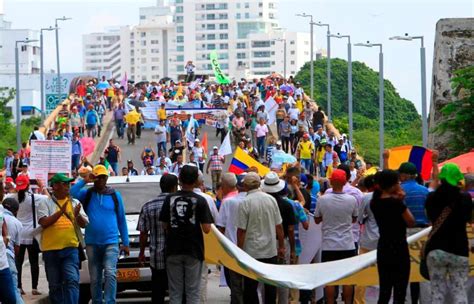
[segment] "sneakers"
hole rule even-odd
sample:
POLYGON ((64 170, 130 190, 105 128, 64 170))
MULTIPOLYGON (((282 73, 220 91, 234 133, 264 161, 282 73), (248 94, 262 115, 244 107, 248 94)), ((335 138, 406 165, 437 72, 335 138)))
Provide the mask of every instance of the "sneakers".
POLYGON ((32 295, 39 296, 37 295, 41 295, 43 294, 36 289, 33 289, 32 291, 32 295))

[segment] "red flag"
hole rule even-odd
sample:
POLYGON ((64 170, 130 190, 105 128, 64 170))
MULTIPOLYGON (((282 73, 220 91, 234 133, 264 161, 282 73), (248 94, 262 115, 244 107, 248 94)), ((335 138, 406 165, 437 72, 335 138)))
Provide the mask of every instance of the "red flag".
POLYGON ((208 150, 208 139, 207 132, 204 132, 201 142, 202 146, 204 150, 204 152, 207 156, 208 150))

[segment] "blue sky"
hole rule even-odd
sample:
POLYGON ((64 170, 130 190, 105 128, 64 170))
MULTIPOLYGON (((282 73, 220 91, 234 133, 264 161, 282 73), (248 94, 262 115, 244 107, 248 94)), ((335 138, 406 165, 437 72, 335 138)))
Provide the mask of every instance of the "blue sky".
MULTIPOLYGON (((376 43, 383 43, 385 60, 384 71, 385 78, 390 80, 398 90, 401 96, 414 102, 416 107, 420 112, 420 80, 419 41, 388 41, 389 36, 408 34, 425 36, 427 59, 428 98, 430 95, 434 39, 436 22, 442 18, 472 17, 474 13, 474 2, 470 0, 377 0, 368 1, 340 0, 280 0, 278 13, 281 27, 296 31, 309 31, 308 18, 295 17, 296 13, 303 12, 314 15, 314 20, 330 24, 332 33, 350 34, 353 43, 370 41, 376 43)), ((12 21, 14 28, 28 28, 37 29, 53 25, 54 19, 63 16, 71 17, 74 19, 60 24, 61 72, 71 72, 82 71, 82 48, 81 44, 82 34, 104 30, 106 26, 125 25, 133 25, 138 23, 138 7, 155 5, 156 0, 51 0, 47 1, 9 0, 0 0, 4 2, 4 11, 7 20, 12 21)), ((353 47, 353 60, 361 61, 378 71, 378 50, 374 49, 353 47)), ((45 34, 45 68, 56 69, 54 32, 45 34)), ((332 56, 346 59, 347 46, 344 40, 333 39, 331 47, 332 56)), ((325 28, 315 27, 315 39, 317 47, 326 48, 325 28)))

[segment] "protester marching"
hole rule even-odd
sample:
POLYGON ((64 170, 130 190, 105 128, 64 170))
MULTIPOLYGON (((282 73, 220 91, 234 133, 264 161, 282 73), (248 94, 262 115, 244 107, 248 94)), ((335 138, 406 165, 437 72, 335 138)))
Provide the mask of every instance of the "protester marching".
MULTIPOLYGON (((137 83, 109 80, 105 89, 100 89, 94 81, 83 83, 63 103, 53 126, 44 134, 35 128, 21 150, 8 149, 5 154, 0 195, 4 203, 0 210, 0 303, 20 303, 25 292, 22 282, 24 256, 27 251, 32 277, 31 293, 38 295, 46 290, 38 291, 39 257, 43 258, 51 303, 79 303, 79 267, 86 257, 90 279, 90 292, 93 303, 115 303, 118 291, 117 260, 130 254, 129 229, 139 230, 139 251, 135 258, 151 270, 152 303, 199 303, 207 303, 208 271, 217 271, 206 260, 205 239, 215 225, 230 243, 256 261, 301 269, 310 263, 334 263, 375 251, 378 273, 378 303, 406 303, 408 289, 412 303, 421 302, 420 288, 431 284, 431 303, 468 303, 469 254, 474 248, 469 244, 466 225, 471 222, 472 173, 464 175, 455 163, 447 163, 438 171, 438 157, 435 150, 421 162, 413 158, 394 167, 388 163, 396 157, 386 150, 384 163, 377 168, 364 160, 346 134, 340 134, 328 121, 321 106, 309 98, 299 82, 274 75, 259 79, 232 81, 207 81, 194 74, 196 67, 191 60, 186 65, 186 81, 163 80, 137 83), (58 172, 43 182, 30 177, 30 144, 43 141, 71 143, 70 172, 58 172), (162 193, 151 201, 142 201, 136 228, 127 226, 126 208, 129 203, 108 181, 115 176, 126 176, 127 180, 140 176, 160 176, 156 189, 162 193), (408 236, 416 235, 428 227, 432 227, 422 255, 431 283, 420 283, 410 280, 411 263, 408 236), (307 261, 305 250, 313 246, 306 237, 317 233, 321 239, 319 247, 307 261), (122 150, 135 147, 139 162, 127 159, 122 150), (92 152, 104 142, 97 162, 91 163, 92 152), (111 119, 115 132, 107 139, 106 119, 111 119), (146 134, 153 134, 154 142, 139 146, 146 134), (207 147, 212 136, 219 144, 207 147), (423 177, 429 164, 428 178, 423 177)), ((356 284, 323 284, 324 291, 290 288, 288 284, 243 275, 233 266, 221 264, 223 279, 230 292, 229 303, 366 303, 366 286, 356 284)))

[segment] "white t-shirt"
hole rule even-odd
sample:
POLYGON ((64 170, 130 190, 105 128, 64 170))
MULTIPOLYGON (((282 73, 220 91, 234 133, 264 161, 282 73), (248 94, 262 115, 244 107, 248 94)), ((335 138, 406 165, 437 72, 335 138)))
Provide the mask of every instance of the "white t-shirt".
POLYGON ((4 218, 4 211, 3 206, 0 205, 0 270, 3 270, 9 267, 6 250, 6 247, 2 236, 1 238, 2 233, 4 218))
MULTIPOLYGON (((17 219, 22 223, 23 227, 20 240, 20 244, 25 245, 29 245, 33 244, 33 240, 34 236, 40 232, 42 228, 37 222, 37 213, 38 207, 41 203, 45 203, 48 198, 47 196, 38 194, 34 194, 35 199, 36 213, 36 220, 35 218, 36 225, 35 229, 33 224, 32 201, 32 197, 31 193, 26 193, 24 201, 19 203, 19 209, 17 213, 17 219)), ((18 200, 18 193, 12 193, 5 196, 5 198, 12 197, 18 200)))
POLYGON ((241 196, 240 193, 235 196, 226 199, 225 197, 221 204, 221 208, 219 209, 219 213, 216 221, 216 225, 225 228, 225 236, 229 239, 235 244, 237 244, 237 228, 236 221, 239 214, 239 206, 245 197, 245 192, 243 196, 241 196))
POLYGON ((317 217, 322 217, 322 250, 327 251, 336 250, 334 251, 354 250, 355 248, 354 238, 352 232, 352 218, 358 216, 358 207, 356 199, 350 195, 342 193, 330 193, 319 197, 314 216, 317 217))
POLYGON ((269 131, 267 125, 262 125, 258 124, 255 128, 256 136, 258 137, 262 137, 266 136, 269 131))
POLYGON ((357 177, 357 169, 354 168, 354 169, 350 171, 351 176, 349 182, 352 183, 357 177))
POLYGON ((21 223, 17 218, 12 215, 7 213, 9 211, 5 211, 4 214, 4 219, 7 225, 8 235, 10 238, 7 248, 7 254, 12 257, 14 258, 15 256, 14 246, 20 246, 20 240, 21 232, 23 228, 21 223))
POLYGON ((295 108, 290 108, 288 111, 288 115, 289 115, 291 120, 298 120, 300 112, 299 109, 295 108))
POLYGON ((204 155, 204 151, 203 147, 193 147, 192 151, 194 154, 196 161, 197 159, 199 163, 205 163, 204 155))
POLYGON ((157 143, 166 142, 166 138, 167 130, 166 126, 157 125, 155 128, 155 133, 157 132, 160 134, 155 134, 156 136, 156 141, 157 143))

